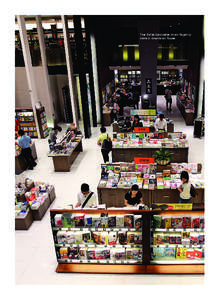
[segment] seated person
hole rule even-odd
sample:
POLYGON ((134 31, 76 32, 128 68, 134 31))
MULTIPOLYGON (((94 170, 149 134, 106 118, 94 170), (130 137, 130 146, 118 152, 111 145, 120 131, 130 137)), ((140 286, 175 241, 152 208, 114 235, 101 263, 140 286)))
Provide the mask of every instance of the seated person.
POLYGON ((137 184, 133 184, 130 191, 125 194, 125 200, 124 198, 125 206, 134 206, 139 204, 143 204, 143 198, 142 194, 139 190, 139 188, 137 184))
POLYGON ((80 207, 81 208, 96 207, 98 204, 96 196, 94 193, 95 192, 91 192, 88 184, 84 183, 81 186, 81 193, 80 191, 77 195, 77 199, 78 201, 75 207, 76 208, 80 207))
POLYGON ((129 117, 126 117, 124 125, 124 127, 126 130, 127 131, 131 131, 131 123, 129 117))
POLYGON ((165 119, 164 118, 164 114, 161 113, 159 116, 160 117, 156 119, 154 126, 156 131, 162 130, 167 131, 167 123, 165 119))
POLYGON ((133 131, 135 127, 143 127, 143 125, 141 121, 140 120, 139 116, 137 114, 136 116, 135 114, 134 119, 132 126, 133 131))

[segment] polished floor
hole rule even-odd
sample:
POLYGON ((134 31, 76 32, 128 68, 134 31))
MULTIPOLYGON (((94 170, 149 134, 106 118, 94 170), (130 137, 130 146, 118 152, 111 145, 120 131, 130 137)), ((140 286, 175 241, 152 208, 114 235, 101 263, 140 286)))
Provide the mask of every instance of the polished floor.
MULTIPOLYGON (((163 285, 179 285, 183 284, 190 285, 197 285, 204 284, 204 275, 125 275, 117 274, 113 275, 103 274, 57 274, 55 271, 57 264, 50 224, 49 213, 49 209, 41 221, 34 221, 28 231, 15 231, 15 284, 20 285, 71 285, 75 286, 82 285, 163 285)), ((16 175, 16 180, 21 180, 28 177, 36 181, 46 182, 55 186, 56 198, 51 207, 52 208, 63 208, 68 205, 76 203, 76 195, 80 188, 81 183, 86 182, 90 185, 91 190, 95 192, 100 178, 100 164, 103 162, 100 150, 97 144, 97 139, 100 133, 100 127, 92 128, 92 137, 89 139, 83 139, 83 147, 84 151, 78 156, 71 168, 70 172, 54 172, 52 159, 47 157, 48 149, 48 143, 46 139, 39 139, 35 140, 37 155, 37 166, 32 170, 27 170, 20 175, 16 175)), ((184 121, 175 103, 175 97, 173 97, 173 110, 166 113, 164 97, 158 95, 158 111, 163 113, 175 122, 175 131, 182 131, 186 133, 189 141, 189 162, 199 162, 203 164, 204 171, 204 138, 193 138, 193 126, 186 126, 184 121)), ((112 134, 112 128, 107 126, 107 133, 112 134)), ((66 124, 61 124, 64 130, 66 124)))

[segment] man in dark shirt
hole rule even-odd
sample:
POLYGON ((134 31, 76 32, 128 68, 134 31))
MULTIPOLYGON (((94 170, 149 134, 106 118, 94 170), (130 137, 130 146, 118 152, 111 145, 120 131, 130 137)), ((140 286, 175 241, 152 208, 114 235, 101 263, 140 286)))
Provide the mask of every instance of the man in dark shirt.
POLYGON ((141 192, 140 192, 137 184, 133 184, 135 185, 132 185, 131 190, 125 194, 125 206, 132 206, 140 204, 143 204, 143 197, 141 192))

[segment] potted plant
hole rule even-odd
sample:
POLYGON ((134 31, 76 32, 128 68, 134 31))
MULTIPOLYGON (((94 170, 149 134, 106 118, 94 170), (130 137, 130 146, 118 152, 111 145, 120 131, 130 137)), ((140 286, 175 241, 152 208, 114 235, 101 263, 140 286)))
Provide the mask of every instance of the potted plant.
POLYGON ((152 156, 155 157, 156 162, 160 165, 167 165, 170 161, 171 158, 174 153, 169 151, 164 148, 159 148, 161 149, 154 152, 156 153, 152 156))

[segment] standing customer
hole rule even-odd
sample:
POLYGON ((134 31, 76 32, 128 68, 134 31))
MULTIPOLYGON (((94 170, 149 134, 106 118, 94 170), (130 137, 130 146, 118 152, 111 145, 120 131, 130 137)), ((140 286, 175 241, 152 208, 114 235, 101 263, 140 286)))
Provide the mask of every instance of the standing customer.
POLYGON ((164 118, 164 114, 161 113, 159 116, 160 117, 156 119, 154 126, 156 131, 162 130, 167 131, 167 123, 165 119, 164 118))
POLYGON ((172 100, 172 92, 170 88, 165 91, 166 105, 166 110, 168 110, 168 105, 169 107, 170 112, 172 109, 171 110, 172 100))
POLYGON ((181 174, 181 178, 182 184, 178 189, 180 193, 180 199, 179 203, 189 203, 191 199, 190 191, 191 187, 191 184, 189 182, 189 175, 187 171, 182 171, 181 174))
POLYGON ((134 206, 139 204, 143 204, 143 198, 142 194, 139 190, 139 188, 137 184, 133 184, 130 191, 125 194, 125 206, 134 206))
POLYGON ((105 149, 102 148, 103 141, 106 139, 110 141, 111 141, 111 139, 106 132, 106 128, 105 127, 101 127, 100 129, 101 133, 99 137, 98 138, 97 144, 100 146, 101 146, 101 152, 103 157, 104 163, 109 162, 109 150, 105 149))
POLYGON ((18 132, 18 134, 20 137, 18 141, 18 145, 22 148, 21 153, 22 157, 23 156, 27 163, 28 167, 28 169, 33 170, 33 166, 34 167, 37 165, 32 155, 32 152, 30 147, 32 144, 31 138, 29 136, 25 135, 23 130, 21 129, 19 129, 18 132))
POLYGON ((50 143, 56 144, 57 136, 58 132, 61 132, 62 130, 63 129, 59 126, 55 126, 50 133, 48 141, 50 145, 50 143))
POLYGON ((83 208, 86 207, 96 207, 98 205, 96 195, 95 196, 94 192, 91 192, 88 184, 87 183, 83 183, 81 186, 81 190, 78 194, 77 197, 77 201, 76 208, 79 207, 83 208))

